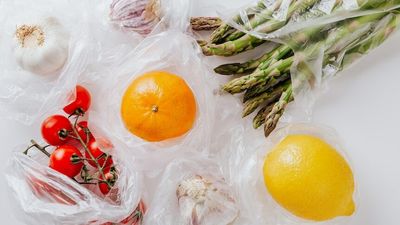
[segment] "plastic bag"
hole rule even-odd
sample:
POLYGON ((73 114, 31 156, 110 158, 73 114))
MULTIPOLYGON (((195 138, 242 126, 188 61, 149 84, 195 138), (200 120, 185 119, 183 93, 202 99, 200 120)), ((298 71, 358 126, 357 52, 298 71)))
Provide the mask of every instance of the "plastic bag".
MULTIPOLYGON (((260 0, 253 3, 234 13, 222 14, 222 17, 232 26, 241 31, 252 35, 261 39, 272 39, 279 38, 288 34, 308 28, 311 26, 316 26, 327 25, 350 18, 386 11, 390 11, 399 7, 399 2, 395 0, 386 1, 374 0, 346 0, 342 1, 328 0, 304 0, 300 1, 286 0, 271 0, 273 1, 260 0)), ((241 36, 238 32, 227 38, 232 38, 241 36)))
MULTIPOLYGON (((315 222, 304 220, 293 215, 284 209, 274 200, 265 187, 263 176, 263 166, 266 154, 277 144, 288 135, 293 134, 309 134, 321 138, 338 150, 341 155, 349 162, 348 158, 346 154, 346 149, 338 135, 333 129, 320 125, 305 123, 291 123, 275 131, 265 143, 259 143, 252 153, 250 147, 246 153, 240 152, 235 152, 235 158, 239 159, 233 168, 237 173, 230 179, 233 185, 237 194, 240 205, 241 219, 242 223, 236 224, 280 224, 284 225, 299 224, 327 224, 331 225, 335 224, 350 224, 355 214, 350 217, 340 217, 324 222, 315 222)), ((356 186, 354 198, 358 205, 358 191, 356 186)), ((356 173, 352 167, 355 180, 357 180, 356 173)))
POLYGON ((107 128, 107 136, 112 136, 131 149, 132 160, 138 168, 145 170, 156 170, 164 167, 177 156, 190 152, 207 152, 211 135, 209 127, 213 120, 213 98, 210 97, 213 84, 208 83, 209 71, 201 62, 199 50, 195 40, 185 33, 189 26, 189 15, 191 8, 191 1, 181 0, 164 1, 166 8, 170 9, 162 22, 165 26, 160 26, 158 30, 154 31, 154 35, 148 37, 144 40, 118 64, 112 66, 106 70, 95 75, 102 78, 98 85, 99 95, 98 105, 95 105, 96 110, 90 115, 95 123, 104 123, 107 128), (126 89, 138 76, 151 71, 166 71, 177 75, 184 79, 193 92, 196 100, 197 108, 197 114, 194 126, 188 133, 180 137, 160 142, 147 142, 129 132, 121 119, 121 101, 126 89))
POLYGON ((218 165, 208 159, 197 156, 196 158, 192 157, 180 158, 169 164, 163 173, 151 202, 151 206, 144 219, 144 223, 149 225, 168 224, 185 225, 189 224, 210 225, 214 224, 227 225, 232 223, 237 219, 239 212, 235 198, 228 185, 222 176, 218 165))
POLYGON ((168 0, 113 0, 110 6, 110 11, 109 15, 111 22, 123 31, 129 31, 136 32, 143 35, 148 35, 154 30, 157 32, 160 28, 171 27, 185 27, 186 21, 180 18, 187 18, 187 15, 182 15, 182 13, 187 13, 187 10, 178 11, 175 9, 186 7, 183 5, 175 4, 179 2, 168 0))
POLYGON ((0 5, 1 15, 8 19, 2 24, 3 30, 2 40, 0 44, 4 57, 0 58, 0 66, 3 74, 0 80, 0 114, 6 118, 20 122, 26 125, 32 125, 35 121, 46 113, 48 108, 53 108, 60 102, 67 103, 65 96, 72 91, 77 83, 86 83, 87 79, 91 74, 91 69, 100 69, 118 61, 143 39, 137 34, 126 35, 120 32, 109 32, 113 28, 108 19, 108 8, 110 3, 106 1, 100 3, 96 1, 56 1, 42 0, 34 2, 22 0, 17 0, 9 3, 0 5), (50 17, 56 18, 67 32, 69 36, 69 43, 68 58, 62 68, 50 74, 44 75, 35 74, 21 68, 17 63, 14 53, 17 42, 15 35, 16 27, 24 24, 31 25, 50 17))
MULTIPOLYGON (((252 48, 266 42, 275 42, 282 43, 282 47, 287 46, 294 54, 276 59, 277 63, 272 64, 267 68, 274 73, 278 72, 282 75, 289 73, 292 81, 290 87, 292 100, 296 98, 295 105, 307 114, 304 120, 308 120, 314 102, 327 85, 327 81, 362 55, 364 55, 385 41, 399 26, 399 1, 380 1, 374 0, 350 1, 338 1, 328 0, 324 1, 308 0, 303 1, 279 0, 272 1, 259 1, 255 4, 239 11, 235 16, 230 15, 224 16, 230 25, 239 30, 228 33, 224 40, 226 45, 236 43, 251 43, 252 48), (283 68, 280 63, 289 65, 283 68)), ((221 48, 224 44, 218 44, 212 48, 221 48)), ((278 74, 275 78, 280 78, 278 74)))
MULTIPOLYGON (((113 139, 103 135, 103 126, 100 124, 93 124, 88 120, 90 129, 97 143, 101 150, 110 154, 113 158, 118 176, 117 180, 107 196, 103 197, 97 185, 91 185, 79 184, 72 179, 48 167, 50 160, 39 151, 30 150, 29 156, 22 154, 22 151, 26 149, 26 146, 19 146, 14 149, 15 152, 9 160, 5 173, 7 183, 14 198, 16 203, 16 211, 25 213, 19 219, 30 224, 36 224, 40 223, 49 224, 108 224, 109 222, 118 223, 122 221, 127 222, 131 222, 136 220, 136 216, 130 216, 137 211, 138 204, 144 204, 140 202, 142 191, 142 175, 134 169, 126 154, 130 154, 130 151, 126 149, 113 147, 113 139)), ((38 132, 40 129, 40 125, 43 118, 39 118, 39 121, 35 121, 32 127, 36 127, 38 132)), ((60 112, 49 108, 46 117, 53 113, 61 114, 60 112)), ((90 119, 90 111, 88 111, 82 121, 87 121, 87 115, 90 119)), ((67 145, 78 146, 72 141, 67 142, 67 145)), ((58 109, 64 105, 57 105, 58 109)), ((92 174, 94 169, 89 169, 92 174)))
POLYGON ((0 111, 1 115, 7 118, 16 120, 25 124, 31 124, 40 116, 46 112, 46 108, 50 108, 60 101, 66 101, 61 97, 75 86, 79 75, 84 71, 88 58, 88 51, 91 47, 84 44, 88 37, 85 31, 88 27, 84 17, 80 16, 81 12, 79 3, 72 4, 68 1, 58 1, 56 5, 53 1, 43 0, 32 2, 28 1, 16 0, 0 6, 1 13, 6 19, 2 25, 2 40, 0 44, 3 55, 0 60, 0 66, 2 75, 0 85, 0 111), (68 59, 62 68, 52 74, 44 75, 38 75, 22 69, 17 63, 14 53, 14 49, 18 42, 15 37, 16 27, 25 24, 30 25, 49 17, 53 17, 57 19, 69 34, 69 42, 68 59), (64 14, 67 9, 70 13, 64 14))
MULTIPOLYGON (((4 118, 16 122, 22 122, 30 132, 30 137, 39 140, 40 125, 45 118, 55 113, 59 114, 61 109, 75 96, 75 87, 77 83, 88 87, 93 97, 98 95, 95 83, 87 83, 98 78, 92 76, 95 72, 120 60, 141 38, 116 32, 109 33, 110 24, 103 18, 107 18, 106 14, 102 9, 105 3, 100 4, 96 1, 59 1, 55 2, 43 0, 33 2, 19 0, 4 4, 0 3, 1 18, 6 18, 4 25, 4 33, 1 37, 0 47, 5 56, 0 58, 0 65, 3 75, 0 79, 0 113, 4 118), (36 75, 23 70, 17 65, 13 52, 15 29, 17 25, 25 23, 29 24, 50 16, 56 17, 70 33, 68 59, 63 68, 56 72, 45 76, 36 75)), ((26 213, 23 215, 19 214, 19 219, 31 224, 106 224, 110 222, 117 223, 121 222, 128 223, 135 222, 131 215, 140 204, 142 187, 141 174, 131 167, 131 163, 125 155, 128 151, 120 146, 110 150, 119 172, 119 178, 109 196, 105 199, 101 197, 98 188, 85 187, 47 167, 49 160, 40 153, 33 154, 31 158, 21 154, 26 146, 16 147, 7 167, 6 179, 16 204, 16 211, 26 213)), ((97 140, 107 140, 113 142, 110 137, 103 135, 103 130, 107 128, 101 123, 93 124, 89 121, 89 126, 97 140)), ((91 109, 86 115, 91 115, 91 109)), ((20 139, 24 140, 23 134, 20 139)))
MULTIPOLYGON (((109 222, 117 223, 128 217, 138 206, 141 196, 141 175, 130 168, 130 162, 123 161, 120 151, 118 154, 113 154, 113 158, 116 163, 119 172, 117 181, 108 197, 104 199, 96 192, 85 187, 71 179, 51 169, 46 164, 38 162, 45 162, 45 156, 36 154, 33 159, 21 153, 15 153, 7 168, 6 179, 18 204, 15 210, 22 210, 26 214, 18 219, 31 224, 80 224, 84 225, 91 224, 103 224, 109 222)), ((15 151, 21 151, 20 147, 15 151)))

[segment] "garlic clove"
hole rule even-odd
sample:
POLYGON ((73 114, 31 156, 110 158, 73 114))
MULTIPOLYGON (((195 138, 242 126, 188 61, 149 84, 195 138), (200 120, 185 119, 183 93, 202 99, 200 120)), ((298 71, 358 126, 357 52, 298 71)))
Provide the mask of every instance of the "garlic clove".
POLYGON ((58 70, 66 63, 68 57, 69 43, 69 36, 57 19, 53 17, 49 17, 40 22, 35 25, 23 25, 17 28, 16 35, 18 43, 15 49, 15 56, 18 64, 25 70, 38 74, 44 75, 56 72, 58 70))

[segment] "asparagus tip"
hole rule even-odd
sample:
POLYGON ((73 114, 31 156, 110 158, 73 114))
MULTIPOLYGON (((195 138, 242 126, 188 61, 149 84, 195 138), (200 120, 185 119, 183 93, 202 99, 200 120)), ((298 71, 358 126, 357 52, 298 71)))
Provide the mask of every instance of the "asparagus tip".
POLYGON ((224 75, 231 75, 236 73, 240 68, 241 63, 233 63, 231 64, 227 64, 221 65, 215 68, 214 71, 219 74, 224 75))

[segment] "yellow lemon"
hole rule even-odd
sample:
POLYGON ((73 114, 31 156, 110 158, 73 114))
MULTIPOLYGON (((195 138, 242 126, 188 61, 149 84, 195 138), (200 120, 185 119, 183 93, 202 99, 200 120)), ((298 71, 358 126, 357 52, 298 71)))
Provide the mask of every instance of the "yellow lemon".
POLYGON ((306 219, 316 221, 325 221, 340 216, 349 216, 353 214, 355 210, 355 205, 353 200, 354 186, 354 180, 351 168, 342 156, 331 146, 324 141, 316 137, 308 135, 289 135, 272 150, 266 157, 263 170, 265 184, 268 190, 277 203, 296 216, 306 219))

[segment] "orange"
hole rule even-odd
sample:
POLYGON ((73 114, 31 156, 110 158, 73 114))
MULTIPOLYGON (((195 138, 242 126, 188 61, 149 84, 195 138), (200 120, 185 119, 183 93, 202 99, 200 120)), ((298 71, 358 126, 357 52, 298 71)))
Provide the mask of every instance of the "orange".
POLYGON ((181 136, 189 131, 193 126, 196 115, 196 103, 194 95, 192 91, 185 81, 179 76, 163 71, 153 71, 140 76, 131 83, 124 94, 122 101, 121 108, 122 119, 127 129, 133 134, 147 141, 155 142, 177 137, 181 136))

